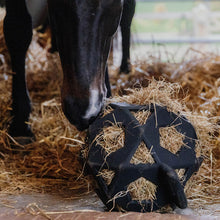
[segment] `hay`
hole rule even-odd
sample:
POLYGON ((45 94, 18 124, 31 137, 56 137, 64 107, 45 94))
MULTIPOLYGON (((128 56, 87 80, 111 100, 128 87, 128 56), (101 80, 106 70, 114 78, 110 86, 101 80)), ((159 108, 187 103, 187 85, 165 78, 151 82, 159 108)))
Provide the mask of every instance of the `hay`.
POLYGON ((183 141, 185 137, 186 136, 178 132, 175 128, 175 126, 170 126, 172 127, 167 127, 161 128, 159 129, 160 137, 160 145, 164 148, 168 150, 172 153, 176 154, 184 144, 183 141))
POLYGON ((219 90, 220 82, 220 56, 213 53, 207 53, 203 54, 201 51, 197 51, 189 47, 189 49, 184 56, 183 54, 183 60, 177 63, 175 61, 165 62, 161 61, 160 58, 149 56, 146 60, 135 63, 134 70, 131 75, 125 76, 118 76, 115 70, 111 79, 115 93, 121 95, 126 95, 130 94, 129 88, 135 88, 146 87, 149 85, 149 81, 152 77, 157 80, 165 79, 168 82, 177 83, 181 86, 178 96, 181 98, 186 97, 185 103, 189 109, 204 114, 209 117, 220 116, 220 108, 218 103, 220 102, 220 88, 219 90))
POLYGON ((113 177, 114 179, 115 172, 111 170, 105 169, 104 169, 100 172, 99 172, 98 176, 102 176, 102 177, 105 181, 107 185, 110 185, 112 181, 113 177))
POLYGON ((140 125, 144 125, 151 114, 151 112, 147 110, 141 110, 137 112, 132 112, 132 113, 139 123, 140 125))
POLYGON ((120 123, 116 123, 111 126, 107 127, 105 127, 101 133, 96 137, 96 140, 97 144, 98 144, 104 148, 107 154, 110 154, 118 150, 124 146, 124 144, 125 134, 122 126, 120 123))
POLYGON ((146 143, 142 142, 141 143, 138 147, 130 162, 132 164, 133 164, 137 165, 142 163, 145 164, 149 163, 152 164, 155 162, 152 156, 151 155, 151 150, 148 150, 148 149, 145 144, 146 143))
POLYGON ((128 190, 133 200, 138 200, 140 202, 146 199, 152 201, 155 199, 156 199, 156 190, 157 186, 151 182, 147 180, 146 179, 142 177, 128 185, 128 190))

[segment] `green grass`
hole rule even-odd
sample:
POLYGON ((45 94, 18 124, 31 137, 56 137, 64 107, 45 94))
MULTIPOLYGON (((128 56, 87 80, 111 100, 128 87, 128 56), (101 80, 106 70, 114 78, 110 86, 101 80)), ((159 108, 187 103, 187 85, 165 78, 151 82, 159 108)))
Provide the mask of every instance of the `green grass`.
POLYGON ((187 1, 187 2, 182 1, 174 2, 166 2, 162 1, 160 2, 155 2, 157 3, 151 2, 137 2, 136 7, 136 13, 147 13, 156 11, 157 8, 162 8, 169 12, 183 12, 191 10, 195 5, 195 4, 192 0, 192 2, 187 1))
MULTIPOLYGON (((180 32, 183 28, 183 30, 187 29, 188 30, 191 26, 191 22, 188 20, 183 19, 171 20, 157 20, 159 21, 152 20, 146 21, 148 20, 138 18, 134 18, 132 25, 132 31, 135 32, 145 33, 148 32, 180 32)), ((160 1, 162 2, 137 2, 136 7, 136 14, 141 13, 150 13, 157 12, 161 10, 167 12, 182 12, 191 11, 195 4, 194 2, 186 2, 182 1, 174 2, 164 2, 160 1)))
MULTIPOLYGON (((192 31, 192 21, 190 20, 185 19, 167 20, 149 20, 138 18, 134 18, 132 25, 132 30, 133 32, 144 33, 155 32, 153 33, 166 32, 176 32, 181 34, 182 33, 191 33, 192 31)), ((192 10, 198 3, 199 2, 189 1, 178 1, 170 2, 162 1, 160 2, 137 2, 136 7, 136 14, 143 13, 150 13, 169 12, 187 12, 192 11, 192 10)), ((218 2, 211 2, 210 5, 210 9, 213 10, 219 10, 220 12, 220 1, 218 2)))
POLYGON ((134 19, 132 26, 132 31, 134 32, 143 33, 152 32, 156 33, 167 32, 177 32, 179 33, 185 31, 185 32, 191 30, 192 28, 192 24, 190 20, 183 19, 169 20, 161 20, 155 21, 157 20, 151 20, 147 21, 143 19, 134 19))
POLYGON ((210 7, 212 11, 220 11, 220 2, 211 2, 211 3, 210 7))
MULTIPOLYGON (((191 11, 193 7, 194 7, 200 3, 202 2, 205 3, 205 1, 200 1, 196 2, 192 1, 186 1, 182 0, 184 1, 168 2, 164 1, 158 2, 137 2, 136 7, 136 13, 144 13, 155 12, 158 8, 162 8, 164 10, 168 12, 184 12, 191 11)), ((209 2, 210 9, 213 11, 220 11, 220 1, 209 2)))

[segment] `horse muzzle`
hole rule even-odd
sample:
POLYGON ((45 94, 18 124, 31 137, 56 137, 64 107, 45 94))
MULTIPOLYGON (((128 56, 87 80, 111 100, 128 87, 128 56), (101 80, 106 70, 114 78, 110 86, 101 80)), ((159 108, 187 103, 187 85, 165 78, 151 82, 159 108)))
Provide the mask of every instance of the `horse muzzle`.
POLYGON ((99 113, 100 113, 102 105, 100 103, 100 107, 95 110, 93 114, 88 115, 87 113, 89 108, 91 108, 89 101, 82 100, 80 99, 78 100, 71 97, 65 97, 62 101, 62 109, 64 113, 64 114, 71 124, 72 124, 80 131, 87 129, 91 123, 95 120, 99 113), (86 118, 85 116, 86 114, 86 118))

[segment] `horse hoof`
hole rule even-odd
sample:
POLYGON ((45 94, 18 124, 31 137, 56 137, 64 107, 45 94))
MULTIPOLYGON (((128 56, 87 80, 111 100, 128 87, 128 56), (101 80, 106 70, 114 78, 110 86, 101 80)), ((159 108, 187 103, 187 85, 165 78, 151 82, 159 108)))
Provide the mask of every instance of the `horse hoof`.
POLYGON ((119 74, 129 74, 131 71, 131 66, 126 66, 128 67, 120 67, 119 74))
POLYGON ((24 145, 27 145, 34 142, 36 140, 34 135, 29 125, 25 124, 24 126, 17 127, 19 126, 14 126, 14 124, 11 124, 10 128, 8 133, 9 133, 12 138, 11 139, 11 144, 13 147, 14 149, 14 146, 18 146, 15 148, 20 148, 24 145))

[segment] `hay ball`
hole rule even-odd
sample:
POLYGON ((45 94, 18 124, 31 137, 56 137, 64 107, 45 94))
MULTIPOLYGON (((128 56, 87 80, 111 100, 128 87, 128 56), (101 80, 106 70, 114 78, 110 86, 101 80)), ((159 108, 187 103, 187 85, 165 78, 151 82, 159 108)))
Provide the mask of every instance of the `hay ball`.
POLYGON ((120 105, 119 109, 112 104, 106 106, 102 116, 96 120, 89 130, 91 143, 89 147, 87 165, 98 183, 99 187, 98 194, 109 209, 122 209, 134 211, 149 211, 158 209, 168 204, 175 205, 184 208, 188 202, 183 201, 185 196, 183 187, 185 186, 185 194, 190 195, 191 187, 195 187, 195 183, 188 181, 195 171, 196 172, 201 164, 204 146, 209 145, 212 141, 213 125, 204 117, 188 110, 183 100, 178 99, 178 94, 181 89, 179 85, 160 81, 153 81, 145 88, 133 89, 129 89, 129 95, 121 97, 117 96, 110 100, 110 102, 130 103, 129 110, 120 105), (169 185, 171 180, 167 175, 170 171, 174 178, 173 190, 169 185), (171 169, 167 168, 164 164, 168 165, 171 169), (138 104, 139 109, 135 109, 138 104), (152 168, 156 170, 148 171, 152 168), (124 184, 123 188, 120 184, 124 184))
POLYGON ((156 210, 168 204, 175 205, 184 209, 187 205, 187 201, 184 192, 183 187, 194 172, 197 171, 202 162, 201 158, 196 158, 195 149, 197 136, 193 127, 185 118, 168 111, 166 108, 154 104, 142 106, 125 104, 111 104, 113 109, 108 108, 108 113, 106 112, 103 117, 96 120, 90 128, 90 137, 92 145, 88 154, 88 161, 87 165, 97 180, 99 187, 99 196, 110 210, 116 204, 119 209, 124 209, 130 211, 147 211, 156 210))

